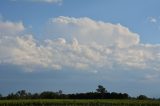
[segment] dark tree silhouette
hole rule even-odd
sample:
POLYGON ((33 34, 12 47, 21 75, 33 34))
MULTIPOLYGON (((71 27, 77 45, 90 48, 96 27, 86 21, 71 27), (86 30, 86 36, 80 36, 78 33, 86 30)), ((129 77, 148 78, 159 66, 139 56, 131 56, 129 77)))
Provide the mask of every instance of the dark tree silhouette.
MULTIPOLYGON (((9 96, 3 97, 1 98, 5 99, 128 99, 130 98, 128 94, 126 93, 121 93, 111 92, 113 93, 107 92, 106 88, 105 88, 101 85, 99 85, 95 92, 78 93, 68 94, 63 94, 62 90, 60 90, 57 92, 49 91, 45 91, 41 93, 36 93, 32 94, 28 92, 27 92, 24 90, 17 91, 16 93, 11 93, 7 95, 9 96)), ((139 99, 143 99, 147 98, 146 96, 142 95, 140 95, 140 96, 136 98, 139 99)))
POLYGON ((0 99, 2 99, 2 94, 0 94, 0 99))
POLYGON ((142 100, 150 99, 146 96, 144 95, 139 95, 137 98, 137 99, 142 100))
POLYGON ((18 99, 18 95, 17 95, 13 93, 9 93, 11 94, 7 94, 9 95, 5 98, 10 99, 18 99))
POLYGON ((31 94, 32 93, 29 93, 24 90, 19 90, 21 91, 17 91, 15 95, 19 98, 21 99, 25 99, 30 98, 31 94))
POLYGON ((20 90, 19 92, 18 90, 16 94, 20 97, 26 97, 27 96, 27 92, 24 90, 20 90))
POLYGON ((45 91, 40 94, 40 98, 55 99, 57 99, 59 95, 57 95, 59 94, 51 91, 45 91))
POLYGON ((98 85, 98 88, 96 89, 97 93, 99 93, 101 99, 104 99, 105 95, 107 92, 106 87, 105 89, 102 85, 98 85))
POLYGON ((96 90, 97 92, 102 94, 107 93, 106 87, 105 89, 102 85, 98 85, 98 88, 96 90))
POLYGON ((61 91, 60 89, 57 93, 59 94, 57 95, 62 95, 63 93, 62 89, 61 91))
POLYGON ((37 93, 35 93, 31 95, 31 98, 33 99, 37 99, 41 96, 37 93))

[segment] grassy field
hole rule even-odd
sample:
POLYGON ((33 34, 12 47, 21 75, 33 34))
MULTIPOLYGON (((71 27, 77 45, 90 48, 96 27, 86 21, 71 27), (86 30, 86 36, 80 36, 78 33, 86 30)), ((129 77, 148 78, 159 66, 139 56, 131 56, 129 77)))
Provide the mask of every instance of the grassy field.
POLYGON ((73 100, 67 99, 69 100, 64 99, 66 100, 60 99, 38 99, 36 100, 0 100, 0 106, 160 106, 160 101, 148 100, 107 100, 109 99, 105 100, 73 100))

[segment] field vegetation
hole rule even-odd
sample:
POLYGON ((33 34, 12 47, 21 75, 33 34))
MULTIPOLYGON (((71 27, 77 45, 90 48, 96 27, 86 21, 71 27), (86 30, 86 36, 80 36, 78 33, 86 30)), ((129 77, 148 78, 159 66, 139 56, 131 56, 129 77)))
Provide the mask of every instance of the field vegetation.
POLYGON ((57 92, 47 91, 45 91, 41 93, 33 93, 27 92, 24 90, 17 91, 16 93, 11 93, 6 96, 4 96, 0 95, 0 106, 160 106, 160 100, 156 99, 151 99, 144 95, 140 95, 137 97, 130 97, 127 93, 123 93, 109 92, 101 85, 99 85, 95 92, 80 93, 70 94, 64 94, 61 89, 57 92))
POLYGON ((0 102, 0 106, 160 106, 160 101, 154 100, 122 100, 106 99, 98 99, 90 100, 92 99, 86 100, 88 99, 81 100, 83 99, 78 100, 68 99, 34 99, 30 100, 1 100, 0 102))

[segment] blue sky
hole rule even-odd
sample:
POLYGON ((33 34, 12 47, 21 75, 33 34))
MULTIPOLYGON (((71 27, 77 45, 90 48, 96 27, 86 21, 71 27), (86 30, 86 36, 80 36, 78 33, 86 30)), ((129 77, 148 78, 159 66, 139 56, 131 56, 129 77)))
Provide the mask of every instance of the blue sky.
POLYGON ((3 19, 17 21, 23 21, 26 26, 33 26, 34 30, 31 31, 37 33, 42 29, 42 25, 44 25, 49 18, 61 16, 82 17, 89 17, 96 20, 101 20, 107 22, 116 23, 120 23, 125 26, 129 28, 133 31, 139 34, 141 38, 141 41, 145 43, 159 43, 160 36, 159 35, 159 15, 157 11, 160 7, 159 6, 159 1, 155 0, 151 1, 139 0, 141 1, 132 1, 124 0, 120 1, 112 0, 105 0, 97 1, 99 0, 91 1, 92 0, 82 1, 68 0, 62 2, 62 5, 58 5, 54 3, 34 2, 28 2, 24 0, 22 1, 15 2, 7 0, 1 0, 1 15, 5 18, 3 19), (150 23, 149 18, 150 17, 157 19, 157 23, 150 23))
POLYGON ((0 0, 0 78, 0 93, 4 94, 4 95, 21 89, 25 89, 32 92, 39 92, 45 90, 51 90, 55 91, 61 89, 66 93, 94 91, 99 83, 105 86, 109 91, 126 92, 132 96, 136 96, 140 94, 144 94, 151 97, 160 97, 159 90, 160 75, 159 74, 160 69, 159 65, 160 61, 160 15, 158 11, 160 8, 160 1, 156 0, 131 0, 133 1, 125 0, 22 0, 0 0))

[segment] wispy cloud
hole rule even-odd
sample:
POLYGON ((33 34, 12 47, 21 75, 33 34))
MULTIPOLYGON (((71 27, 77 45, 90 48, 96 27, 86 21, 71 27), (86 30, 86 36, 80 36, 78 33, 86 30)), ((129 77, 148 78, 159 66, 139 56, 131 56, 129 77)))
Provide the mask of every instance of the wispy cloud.
MULTIPOLYGON (((25 2, 37 2, 38 3, 39 2, 48 3, 61 4, 62 4, 63 0, 22 0, 25 2)), ((23 2, 21 0, 10 0, 13 1, 20 1, 23 2)))
POLYGON ((157 19, 153 17, 149 17, 148 20, 149 18, 149 22, 153 23, 157 23, 157 19))
POLYGON ((40 2, 53 3, 62 3, 62 0, 29 0, 27 1, 36 2, 40 2))
POLYGON ((160 17, 149 17, 148 16, 147 21, 151 26, 155 26, 153 27, 159 30, 160 30, 160 17))

